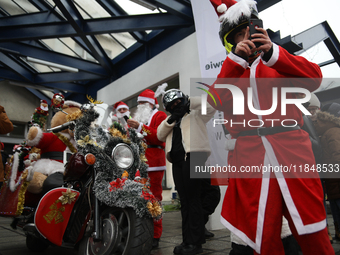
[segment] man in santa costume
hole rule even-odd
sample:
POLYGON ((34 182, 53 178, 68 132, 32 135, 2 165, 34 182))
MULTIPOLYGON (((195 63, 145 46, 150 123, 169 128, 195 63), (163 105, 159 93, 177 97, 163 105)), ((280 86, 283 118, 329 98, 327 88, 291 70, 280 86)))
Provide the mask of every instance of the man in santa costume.
POLYGON ((110 123, 116 122, 120 123, 123 127, 127 129, 128 127, 127 123, 125 119, 131 118, 130 117, 130 113, 128 105, 121 101, 119 101, 115 103, 113 107, 113 111, 110 114, 110 123))
MULTIPOLYGON (((219 35, 229 54, 225 60, 218 78, 230 78, 222 80, 217 79, 214 85, 209 90, 215 98, 221 98, 215 102, 209 97, 208 102, 217 109, 224 112, 224 118, 229 121, 225 126, 232 136, 237 139, 230 163, 238 172, 228 174, 230 178, 228 188, 226 192, 221 214, 221 222, 243 241, 253 248, 255 254, 284 254, 283 246, 280 237, 282 222, 282 214, 288 220, 291 231, 301 247, 303 254, 335 254, 328 238, 326 226, 326 215, 323 203, 323 192, 318 172, 308 170, 316 166, 308 133, 299 128, 303 125, 301 110, 294 104, 287 105, 286 115, 281 113, 281 88, 290 87, 303 88, 311 92, 315 90, 320 86, 322 75, 319 66, 306 60, 304 57, 290 55, 286 50, 271 42, 266 30, 262 28, 256 28, 257 32, 250 37, 249 28, 249 18, 258 19, 258 15, 255 1, 251 0, 211 0, 221 23, 219 35), (244 113, 240 115, 233 114, 233 102, 237 101, 229 89, 216 88, 218 84, 232 84, 242 91, 246 98, 250 87, 252 91, 252 104, 245 103, 244 113), (274 87, 278 90, 277 107, 269 114, 263 114, 263 110, 272 109, 274 87), (241 175, 242 169, 250 169, 255 166, 262 170, 258 173, 250 172, 241 175), (280 166, 291 167, 292 171, 286 173, 280 170, 280 166), (279 169, 279 171, 264 171, 264 165, 269 169, 279 169), (301 171, 294 172, 294 167, 301 167, 301 171), (261 114, 253 109, 262 110, 261 114), (255 118, 258 122, 252 122, 255 118), (259 47, 254 45, 260 43, 259 47)), ((287 97, 296 100, 296 93, 288 93, 287 97)))
MULTIPOLYGON (((165 143, 157 139, 157 129, 161 122, 166 119, 167 115, 163 112, 158 110, 159 105, 155 96, 155 92, 149 89, 145 89, 138 97, 137 100, 138 104, 136 112, 133 119, 128 119, 127 123, 130 127, 134 128, 139 132, 143 134, 148 147, 146 150, 145 155, 147 159, 147 163, 149 166, 148 171, 148 175, 150 179, 150 189, 154 196, 160 201, 162 201, 162 181, 166 165, 164 147, 165 149, 165 143)), ((158 247, 158 243, 162 233, 162 220, 154 221, 154 239, 153 246, 154 248, 158 247)))

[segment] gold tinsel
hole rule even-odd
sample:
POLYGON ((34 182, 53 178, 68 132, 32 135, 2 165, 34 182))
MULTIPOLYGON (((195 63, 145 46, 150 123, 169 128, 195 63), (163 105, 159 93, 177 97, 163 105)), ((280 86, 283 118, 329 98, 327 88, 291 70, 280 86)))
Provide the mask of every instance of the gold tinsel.
POLYGON ((142 141, 141 144, 145 151, 147 148, 147 144, 146 143, 142 141))
POLYGON ((70 149, 70 150, 72 153, 76 153, 77 151, 75 147, 73 145, 69 140, 69 139, 64 136, 60 133, 53 133, 70 149))
POLYGON ((141 161, 147 162, 148 161, 145 155, 146 154, 141 154, 140 157, 141 161))
POLYGON ((22 180, 23 184, 21 186, 18 196, 18 201, 16 215, 21 215, 23 211, 25 200, 25 194, 29 183, 26 179, 28 173, 27 170, 25 170, 22 175, 22 180))
POLYGON ((119 137, 123 139, 124 141, 125 142, 130 143, 132 142, 128 139, 127 135, 122 134, 119 130, 115 128, 111 128, 109 131, 110 134, 114 137, 119 137))
POLYGON ((82 115, 82 113, 80 109, 71 114, 66 115, 66 118, 67 122, 75 120, 81 117, 82 115))
POLYGON ((158 202, 156 201, 155 200, 152 204, 152 202, 148 202, 147 205, 147 207, 149 211, 152 216, 152 217, 156 217, 160 215, 161 215, 162 211, 162 209, 158 202))

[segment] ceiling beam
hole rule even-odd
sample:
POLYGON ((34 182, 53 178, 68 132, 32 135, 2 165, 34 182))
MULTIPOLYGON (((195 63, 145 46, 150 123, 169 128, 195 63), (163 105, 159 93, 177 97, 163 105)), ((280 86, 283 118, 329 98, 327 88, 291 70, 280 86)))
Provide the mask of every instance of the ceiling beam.
MULTIPOLYGON (((20 77, 27 81, 31 82, 34 78, 34 74, 32 74, 29 70, 25 68, 16 61, 15 58, 11 57, 10 56, 10 55, 5 54, 2 52, 0 52, 0 63, 1 63, 5 66, 6 66, 10 69, 20 77)), ((6 77, 1 77, 0 75, 0 78, 4 78, 6 77)))
POLYGON ((40 84, 54 83, 61 82, 83 81, 98 80, 104 78, 97 75, 96 75, 84 72, 70 73, 72 72, 54 72, 52 73, 42 73, 36 74, 36 76, 34 80, 35 83, 40 84))
MULTIPOLYGON (((125 10, 120 7, 115 1, 105 0, 96 0, 99 5, 104 9, 112 16, 127 16, 128 14, 125 10)), ((130 34, 134 39, 138 41, 138 42, 143 41, 143 39, 146 34, 144 31, 137 31, 133 32, 130 32, 130 34)))
POLYGON ((47 97, 42 93, 39 91, 35 89, 26 87, 27 90, 29 91, 41 100, 46 100, 46 102, 50 102, 51 99, 47 97))
POLYGON ((302 43, 303 47, 302 51, 295 52, 296 56, 301 54, 307 50, 321 42, 325 42, 324 41, 329 38, 334 46, 340 51, 340 45, 334 33, 330 27, 327 21, 325 21, 312 27, 294 36, 292 36, 292 40, 297 43, 302 43))
MULTIPOLYGON (((65 21, 65 19, 49 2, 37 0, 27 0, 38 9, 41 11, 48 11, 50 16, 55 16, 53 17, 59 21, 65 21)), ((73 37, 73 40, 78 44, 86 51, 91 54, 90 50, 86 45, 83 40, 79 37, 73 37)))
POLYGON ((33 46, 25 43, 15 42, 5 42, 0 44, 0 52, 7 50, 17 52, 18 55, 28 56, 46 61, 68 66, 84 71, 92 73, 103 76, 107 76, 108 74, 99 64, 84 60, 76 57, 72 57, 67 55, 45 49, 38 47, 33 46))
POLYGON ((38 10, 43 11, 49 11, 50 15, 54 16, 60 20, 65 20, 63 16, 57 11, 57 9, 52 6, 50 2, 46 1, 36 0, 28 0, 31 4, 35 6, 38 10))
POLYGON ((334 60, 338 65, 340 68, 340 54, 339 41, 337 46, 336 44, 337 43, 335 43, 329 38, 327 38, 324 42, 332 55, 334 59, 334 60))
MULTIPOLYGON (((21 76, 10 67, 6 66, 2 67, 0 67, 0 79, 15 81, 22 82, 30 82, 30 80, 25 78, 21 76)), ((0 57, 2 56, 0 52, 0 57)))
POLYGON ((259 12, 260 12, 266 9, 279 2, 281 2, 281 0, 258 0, 256 1, 257 3, 257 8, 259 12))
POLYGON ((112 63, 98 41, 93 37, 83 32, 83 28, 85 24, 85 21, 71 0, 54 0, 59 9, 70 23, 73 28, 77 33, 78 36, 83 40, 86 45, 90 50, 93 57, 108 71, 112 71, 112 63))
POLYGON ((63 83, 56 83, 44 84, 40 84, 40 85, 45 87, 54 89, 55 90, 66 91, 75 93, 80 94, 86 94, 87 89, 86 88, 86 87, 72 83, 69 83, 65 82, 63 83))
MULTIPOLYGON (((174 28, 187 27, 193 25, 194 21, 186 21, 170 14, 163 14, 135 15, 129 16, 105 18, 89 20, 84 21, 82 33, 86 35, 90 35, 112 33, 129 32, 136 31, 155 30, 170 29, 174 28)), ((16 26, 4 26, 0 24, 1 33, 0 34, 0 42, 13 41, 32 40, 52 38, 73 37, 79 36, 79 35, 72 25, 65 21, 59 21, 59 22, 31 24, 16 26)), ((6 18, 4 19, 11 19, 11 17, 6 18)))
POLYGON ((148 2, 156 6, 166 10, 169 13, 173 15, 175 15, 188 20, 192 20, 193 19, 193 15, 192 8, 190 4, 186 4, 182 2, 179 2, 175 0, 171 1, 167 0, 148 0, 148 2))
MULTIPOLYGON (((58 91, 67 91, 73 93, 82 94, 86 94, 87 88, 83 86, 80 86, 76 84, 72 83, 66 83, 68 82, 62 83, 40 84, 38 85, 33 83, 29 83, 17 81, 9 81, 10 85, 23 87, 41 90, 58 91)), ((53 92, 56 93, 58 92, 53 92)))
POLYGON ((47 22, 45 23, 50 23, 59 21, 61 20, 55 17, 55 16, 50 14, 50 12, 46 11, 41 11, 43 12, 30 13, 19 15, 12 16, 8 17, 0 17, 0 20, 1 26, 16 26, 41 23, 47 22))
POLYGON ((194 24, 193 20, 188 21, 167 13, 161 14, 137 15, 133 15, 126 17, 117 17, 96 19, 89 21, 84 24, 84 33, 88 34, 99 33, 115 33, 135 31, 156 30, 171 29, 190 26, 194 24))

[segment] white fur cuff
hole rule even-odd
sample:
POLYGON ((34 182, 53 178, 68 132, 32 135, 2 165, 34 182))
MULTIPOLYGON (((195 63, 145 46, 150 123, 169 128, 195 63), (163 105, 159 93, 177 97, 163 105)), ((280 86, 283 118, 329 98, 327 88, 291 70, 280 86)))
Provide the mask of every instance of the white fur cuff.
POLYGON ((43 132, 41 128, 37 127, 31 127, 31 129, 35 128, 39 130, 38 131, 36 137, 34 139, 30 140, 27 141, 27 145, 31 146, 35 146, 39 144, 40 141, 43 136, 43 132))

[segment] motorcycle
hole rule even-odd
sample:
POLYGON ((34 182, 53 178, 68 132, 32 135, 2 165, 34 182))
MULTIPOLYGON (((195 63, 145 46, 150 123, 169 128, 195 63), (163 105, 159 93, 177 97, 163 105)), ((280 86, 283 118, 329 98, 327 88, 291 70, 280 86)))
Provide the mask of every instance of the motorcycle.
POLYGON ((91 103, 82 106, 81 110, 75 116, 68 116, 69 122, 49 130, 53 132, 59 132, 65 129, 71 129, 77 142, 77 152, 71 156, 65 167, 63 184, 59 187, 52 189, 43 195, 36 206, 31 206, 24 205, 21 214, 16 216, 11 227, 21 227, 26 235, 26 246, 32 251, 42 251, 46 249, 52 244, 69 248, 76 248, 79 255, 104 255, 108 254, 139 255, 150 254, 153 237, 153 221, 162 218, 162 209, 160 204, 149 190, 150 186, 147 177, 147 168, 146 159, 144 154, 146 146, 143 142, 143 138, 132 129, 125 130, 120 124, 114 123, 109 129, 101 124, 107 115, 107 107, 91 103))

